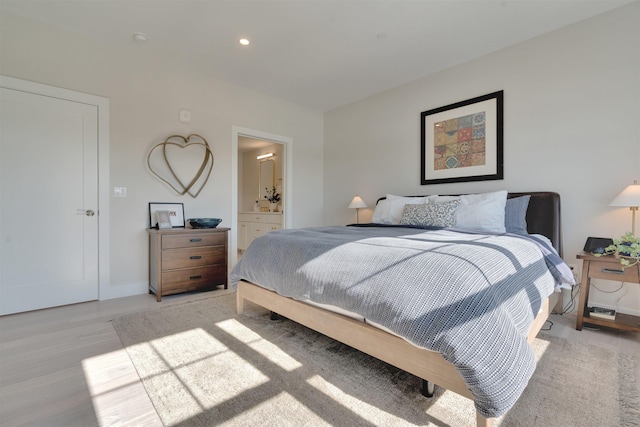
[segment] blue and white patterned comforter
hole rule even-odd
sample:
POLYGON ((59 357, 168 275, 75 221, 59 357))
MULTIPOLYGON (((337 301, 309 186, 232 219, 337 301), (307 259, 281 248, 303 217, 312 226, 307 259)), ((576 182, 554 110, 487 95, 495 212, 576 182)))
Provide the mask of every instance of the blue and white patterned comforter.
POLYGON ((336 306, 361 315, 366 319, 383 326, 414 344, 438 352, 457 368, 473 395, 477 410, 485 417, 496 417, 506 412, 519 398, 535 369, 535 356, 527 341, 527 333, 544 300, 562 283, 573 283, 573 278, 569 269, 553 250, 542 242, 519 235, 467 233, 450 229, 430 230, 399 227, 319 227, 274 231, 254 240, 233 270, 230 279, 233 287, 241 280, 249 281, 288 297, 336 306))

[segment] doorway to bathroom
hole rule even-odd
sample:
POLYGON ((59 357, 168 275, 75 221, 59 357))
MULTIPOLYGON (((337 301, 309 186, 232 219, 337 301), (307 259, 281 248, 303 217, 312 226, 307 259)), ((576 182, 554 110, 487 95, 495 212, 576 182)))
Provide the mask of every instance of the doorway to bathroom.
POLYGON ((234 127, 232 144, 234 156, 232 176, 232 221, 230 237, 230 265, 234 266, 238 258, 254 239, 267 232, 289 227, 292 219, 292 195, 290 178, 292 167, 292 138, 239 127, 234 127))

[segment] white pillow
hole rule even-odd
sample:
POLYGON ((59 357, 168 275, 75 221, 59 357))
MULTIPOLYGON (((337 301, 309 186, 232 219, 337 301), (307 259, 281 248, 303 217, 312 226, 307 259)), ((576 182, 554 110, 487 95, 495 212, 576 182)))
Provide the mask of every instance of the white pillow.
POLYGON ((387 200, 379 200, 375 208, 374 212, 372 216, 372 223, 383 224, 391 224, 390 209, 390 202, 387 200))
POLYGON ((372 222, 382 224, 399 224, 406 204, 422 204, 426 203, 426 197, 407 197, 388 194, 386 196, 386 200, 382 200, 377 204, 372 217, 372 222))
POLYGON ((506 232, 505 223, 505 210, 507 195, 506 189, 501 191, 457 196, 437 196, 436 201, 441 202, 460 199, 460 203, 457 210, 455 227, 458 228, 487 231, 501 233, 506 232))

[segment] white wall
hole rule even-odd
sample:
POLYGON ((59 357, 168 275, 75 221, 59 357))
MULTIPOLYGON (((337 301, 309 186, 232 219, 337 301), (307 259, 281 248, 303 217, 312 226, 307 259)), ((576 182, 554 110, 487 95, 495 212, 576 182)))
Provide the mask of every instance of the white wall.
MULTIPOLYGON (((378 197, 387 193, 407 195, 490 191, 500 189, 515 191, 550 190, 561 194, 565 259, 570 263, 580 265, 575 258, 588 236, 618 236, 630 230, 631 216, 628 209, 608 207, 609 202, 627 185, 640 178, 640 2, 636 2, 611 12, 457 66, 440 73, 382 93, 325 114, 324 220, 328 225, 353 222, 353 212, 346 208, 353 196, 358 193, 371 208, 378 197), (504 89, 504 180, 420 186, 420 112, 504 89)), ((622 311, 640 313, 640 285, 626 285, 628 292, 618 308, 622 311)), ((591 301, 613 307, 620 293, 608 295, 592 290, 591 301)), ((600 281, 602 289, 616 289, 620 284, 600 281)), ((370 208, 360 212, 361 221, 368 221, 372 212, 370 208)))
POLYGON ((293 226, 298 227, 322 223, 322 174, 323 114, 197 73, 187 64, 173 59, 164 52, 154 50, 152 44, 129 44, 123 48, 84 38, 2 12, 0 24, 1 50, 0 74, 102 96, 110 100, 110 187, 127 187, 128 198, 111 198, 110 225, 110 269, 111 283, 101 285, 101 299, 147 292, 148 276, 148 202, 184 202, 186 217, 219 217, 223 219, 221 226, 229 226, 231 218, 232 125, 293 138, 293 226), (177 195, 146 170, 146 155, 152 147, 173 134, 187 135, 196 132, 207 139, 215 156, 215 165, 207 185, 197 198, 177 195), (191 110, 192 120, 189 125, 178 122, 179 109, 191 110))

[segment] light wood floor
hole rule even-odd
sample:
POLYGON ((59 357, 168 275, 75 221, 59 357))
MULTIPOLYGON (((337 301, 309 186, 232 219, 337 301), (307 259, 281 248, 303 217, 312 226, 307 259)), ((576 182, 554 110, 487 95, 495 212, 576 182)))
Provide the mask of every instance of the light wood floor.
MULTIPOLYGON (((82 426, 158 426, 162 425, 110 321, 114 317, 131 312, 155 309, 180 302, 208 297, 207 293, 170 296, 157 303, 154 296, 142 295, 106 301, 87 303, 0 317, 0 426, 82 426)), ((611 349, 620 352, 640 353, 640 334, 603 330, 575 331, 575 313, 561 316, 552 315, 550 319, 554 322, 551 333, 564 338, 611 349)), ((221 293, 234 291, 220 289, 213 292, 221 293)))

